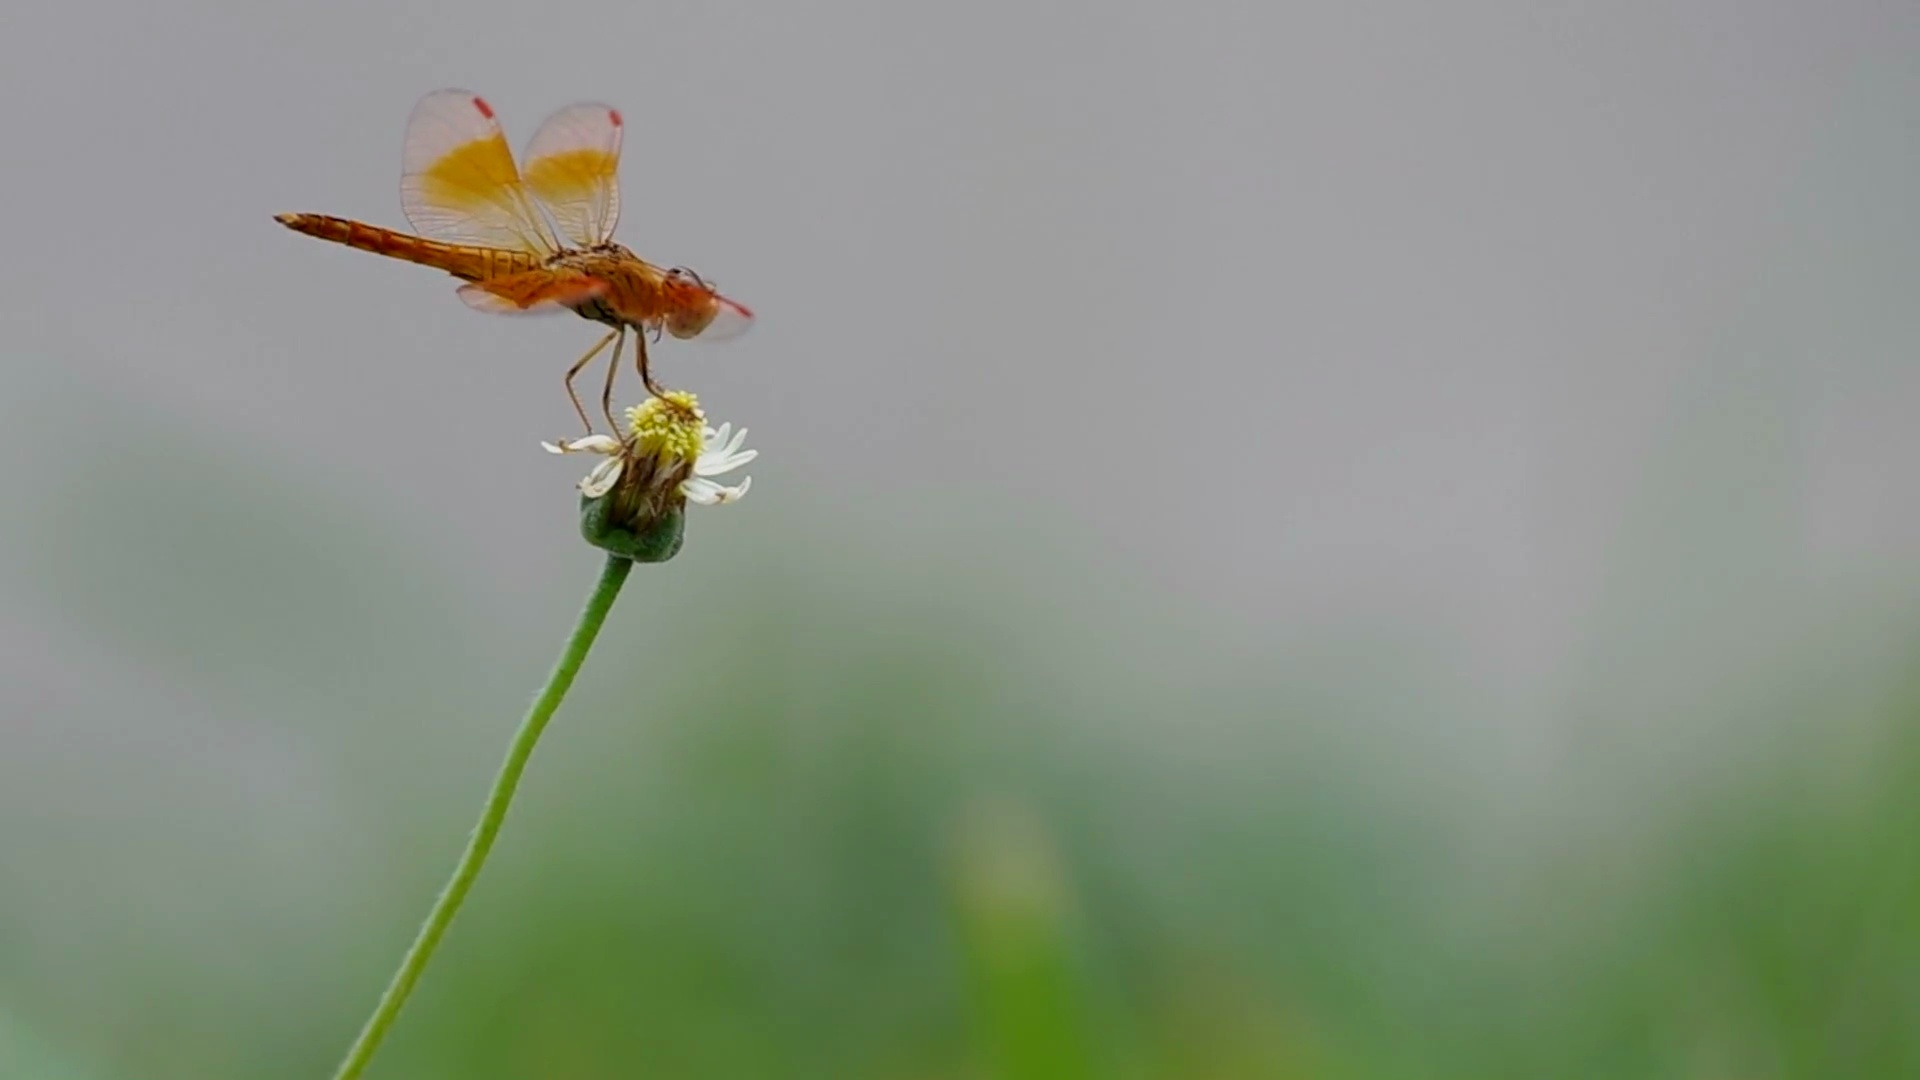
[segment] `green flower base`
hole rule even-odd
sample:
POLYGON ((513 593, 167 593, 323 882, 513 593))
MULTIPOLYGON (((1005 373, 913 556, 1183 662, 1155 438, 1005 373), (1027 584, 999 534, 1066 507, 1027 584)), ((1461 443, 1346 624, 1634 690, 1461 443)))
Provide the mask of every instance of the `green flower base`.
POLYGON ((684 507, 677 507, 638 530, 611 522, 611 497, 589 498, 583 496, 580 505, 580 527, 583 538, 596 547, 639 563, 658 563, 667 561, 680 551, 684 538, 684 507))

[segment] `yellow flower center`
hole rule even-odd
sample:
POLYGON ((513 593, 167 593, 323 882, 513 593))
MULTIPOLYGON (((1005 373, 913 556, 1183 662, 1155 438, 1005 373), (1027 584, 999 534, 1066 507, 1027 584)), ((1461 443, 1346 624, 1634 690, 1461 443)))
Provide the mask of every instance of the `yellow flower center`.
POLYGON ((643 403, 626 410, 636 455, 653 457, 663 462, 693 462, 703 450, 705 422, 695 395, 684 391, 671 391, 662 397, 650 397, 643 403))

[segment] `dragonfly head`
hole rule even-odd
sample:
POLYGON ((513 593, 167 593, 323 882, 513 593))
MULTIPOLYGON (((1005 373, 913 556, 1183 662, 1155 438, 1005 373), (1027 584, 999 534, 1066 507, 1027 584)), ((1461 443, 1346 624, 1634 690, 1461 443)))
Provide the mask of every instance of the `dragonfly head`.
POLYGON ((678 339, 704 338, 721 339, 736 336, 751 324, 752 314, 747 308, 718 293, 712 285, 691 269, 677 266, 667 273, 664 287, 669 299, 669 314, 663 319, 666 331, 678 339))

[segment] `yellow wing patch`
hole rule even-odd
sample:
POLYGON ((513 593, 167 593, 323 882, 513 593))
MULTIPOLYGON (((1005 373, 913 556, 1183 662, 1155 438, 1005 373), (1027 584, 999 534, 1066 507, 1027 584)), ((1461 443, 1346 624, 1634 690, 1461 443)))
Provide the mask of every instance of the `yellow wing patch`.
POLYGON ((402 201, 408 220, 423 234, 446 241, 516 249, 545 256, 559 247, 527 192, 508 145, 490 106, 480 97, 464 90, 441 90, 423 97, 408 122, 403 158, 402 201))
POLYGON ((580 247, 590 247, 610 240, 618 219, 620 203, 617 175, 623 138, 623 120, 618 110, 598 103, 581 103, 558 110, 543 123, 530 140, 525 155, 525 185, 547 209, 565 239, 580 247))

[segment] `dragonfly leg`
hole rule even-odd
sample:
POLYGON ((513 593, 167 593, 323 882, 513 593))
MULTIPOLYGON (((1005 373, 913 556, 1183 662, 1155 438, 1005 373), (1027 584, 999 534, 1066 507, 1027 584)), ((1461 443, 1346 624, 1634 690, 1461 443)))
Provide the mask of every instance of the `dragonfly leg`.
POLYGON ((620 364, 626 329, 622 327, 615 331, 617 338, 609 364, 601 402, 603 413, 607 420, 611 431, 617 439, 621 437, 619 426, 612 414, 611 405, 613 390, 620 364))
POLYGON ((666 391, 654 381, 650 371, 649 360, 644 333, 636 335, 635 365, 644 385, 650 394, 656 397, 664 397, 666 391))
POLYGON ((606 335, 573 365, 566 373, 565 384, 570 399, 589 435, 593 433, 593 427, 581 402, 573 387, 573 381, 582 369, 594 359, 622 331, 617 329, 606 335))

